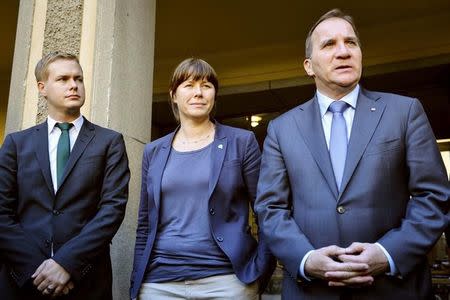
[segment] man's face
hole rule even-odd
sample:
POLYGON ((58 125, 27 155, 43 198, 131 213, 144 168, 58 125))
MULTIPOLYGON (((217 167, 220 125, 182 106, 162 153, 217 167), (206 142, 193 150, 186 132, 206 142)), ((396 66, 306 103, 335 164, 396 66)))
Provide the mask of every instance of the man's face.
POLYGON ((38 82, 38 88, 41 95, 46 98, 48 105, 48 112, 51 117, 57 120, 62 120, 77 118, 80 114, 80 109, 84 103, 85 99, 85 90, 83 80, 83 74, 80 66, 75 60, 59 59, 49 64, 47 71, 48 76, 46 80, 38 82))
POLYGON ((310 58, 305 59, 304 64, 304 68, 309 76, 313 76, 318 90, 328 96, 334 99, 339 99, 348 93, 356 86, 360 79, 362 70, 362 54, 358 39, 350 23, 340 18, 331 18, 322 22, 316 27, 311 36, 312 48, 312 53, 310 58))

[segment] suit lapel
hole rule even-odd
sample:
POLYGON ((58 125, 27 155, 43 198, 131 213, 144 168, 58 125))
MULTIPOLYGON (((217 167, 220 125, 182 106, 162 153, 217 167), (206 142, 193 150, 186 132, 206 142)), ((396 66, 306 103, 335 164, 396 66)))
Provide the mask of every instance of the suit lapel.
POLYGON ((34 132, 34 142, 36 146, 35 151, 36 156, 38 161, 46 183, 52 195, 54 195, 53 181, 51 176, 49 155, 48 144, 48 131, 47 122, 44 122, 36 127, 36 129, 34 132))
POLYGON ((154 199, 156 211, 159 211, 161 192, 162 177, 165 169, 166 164, 168 160, 171 149, 172 142, 176 132, 179 129, 177 128, 162 145, 160 150, 158 154, 158 158, 154 160, 152 169, 155 171, 150 175, 154 178, 153 183, 154 199))
POLYGON ((345 167, 341 187, 340 197, 348 184, 360 160, 378 125, 385 108, 385 104, 381 101, 376 101, 379 99, 372 99, 365 95, 366 92, 361 88, 360 94, 359 94, 349 142, 345 167))
POLYGON ((61 184, 58 192, 62 187, 65 181, 86 147, 95 135, 95 129, 92 123, 91 123, 85 119, 79 133, 76 141, 70 155, 61 180, 61 184))
POLYGON ((315 97, 300 107, 300 113, 294 116, 300 132, 304 139, 322 174, 326 180, 331 190, 336 197, 338 196, 338 192, 327 147, 322 124, 318 102, 316 97, 315 97))
POLYGON ((223 127, 218 123, 216 121, 216 135, 214 140, 211 146, 212 146, 211 150, 210 175, 208 191, 208 198, 209 200, 217 184, 224 160, 227 147, 227 139, 223 131, 223 127))

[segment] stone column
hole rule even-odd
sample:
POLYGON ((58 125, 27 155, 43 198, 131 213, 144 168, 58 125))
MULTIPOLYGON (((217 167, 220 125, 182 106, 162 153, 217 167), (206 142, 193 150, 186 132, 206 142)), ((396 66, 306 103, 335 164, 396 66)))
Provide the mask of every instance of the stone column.
POLYGON ((132 265, 140 187, 140 167, 144 144, 150 141, 155 21, 156 0, 136 0, 130 1, 112 0, 28 0, 20 2, 17 32, 6 125, 7 133, 30 127, 44 120, 47 114, 46 102, 39 99, 34 74, 34 67, 43 54, 56 50, 66 51, 78 54, 84 71, 86 90, 86 102, 82 110, 83 115, 98 125, 111 128, 122 133, 125 139, 131 170, 130 195, 125 220, 113 241, 111 253, 114 273, 113 291, 114 299, 128 299, 129 282, 132 265))
POLYGON ((91 114, 92 121, 100 125, 108 127, 123 133, 125 138, 131 171, 130 193, 125 220, 113 241, 112 248, 112 257, 114 273, 114 293, 115 299, 127 299, 128 295, 137 220, 137 213, 139 201, 141 160, 144 144, 150 141, 153 70, 155 19, 155 12, 156 0, 136 0, 130 1, 114 0, 97 0, 97 23, 95 49, 93 60, 93 80, 91 114))

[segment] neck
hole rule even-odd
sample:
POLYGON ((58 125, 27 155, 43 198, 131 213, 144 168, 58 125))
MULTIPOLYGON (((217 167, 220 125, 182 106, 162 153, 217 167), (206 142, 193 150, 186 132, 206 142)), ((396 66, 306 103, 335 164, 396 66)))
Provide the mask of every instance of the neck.
POLYGON ((334 100, 339 100, 353 91, 357 84, 357 83, 351 86, 347 87, 345 87, 337 86, 332 88, 326 87, 322 87, 316 86, 318 91, 322 94, 334 100))
POLYGON ((80 111, 74 112, 73 114, 63 113, 57 113, 49 111, 48 115, 53 119, 58 122, 72 122, 82 115, 80 113, 80 111))
POLYGON ((206 119, 200 122, 194 122, 191 120, 186 121, 182 121, 179 130, 183 137, 189 140, 191 140, 205 137, 206 135, 211 134, 213 127, 214 129, 214 124, 208 119, 206 119))

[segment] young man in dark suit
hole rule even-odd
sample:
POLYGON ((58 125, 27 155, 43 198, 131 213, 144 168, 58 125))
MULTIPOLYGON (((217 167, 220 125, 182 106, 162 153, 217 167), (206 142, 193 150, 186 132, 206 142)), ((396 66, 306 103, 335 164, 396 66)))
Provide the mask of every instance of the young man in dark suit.
POLYGON ((122 135, 111 130, 92 124, 81 115, 80 110, 85 100, 85 92, 82 69, 76 56, 65 53, 54 52, 43 57, 36 66, 35 72, 39 93, 46 99, 48 107, 48 117, 46 122, 7 136, 0 151, 0 287, 2 299, 37 299, 61 296, 65 299, 112 299, 112 276, 109 246, 124 217, 128 193, 129 171, 126 151, 122 135))

